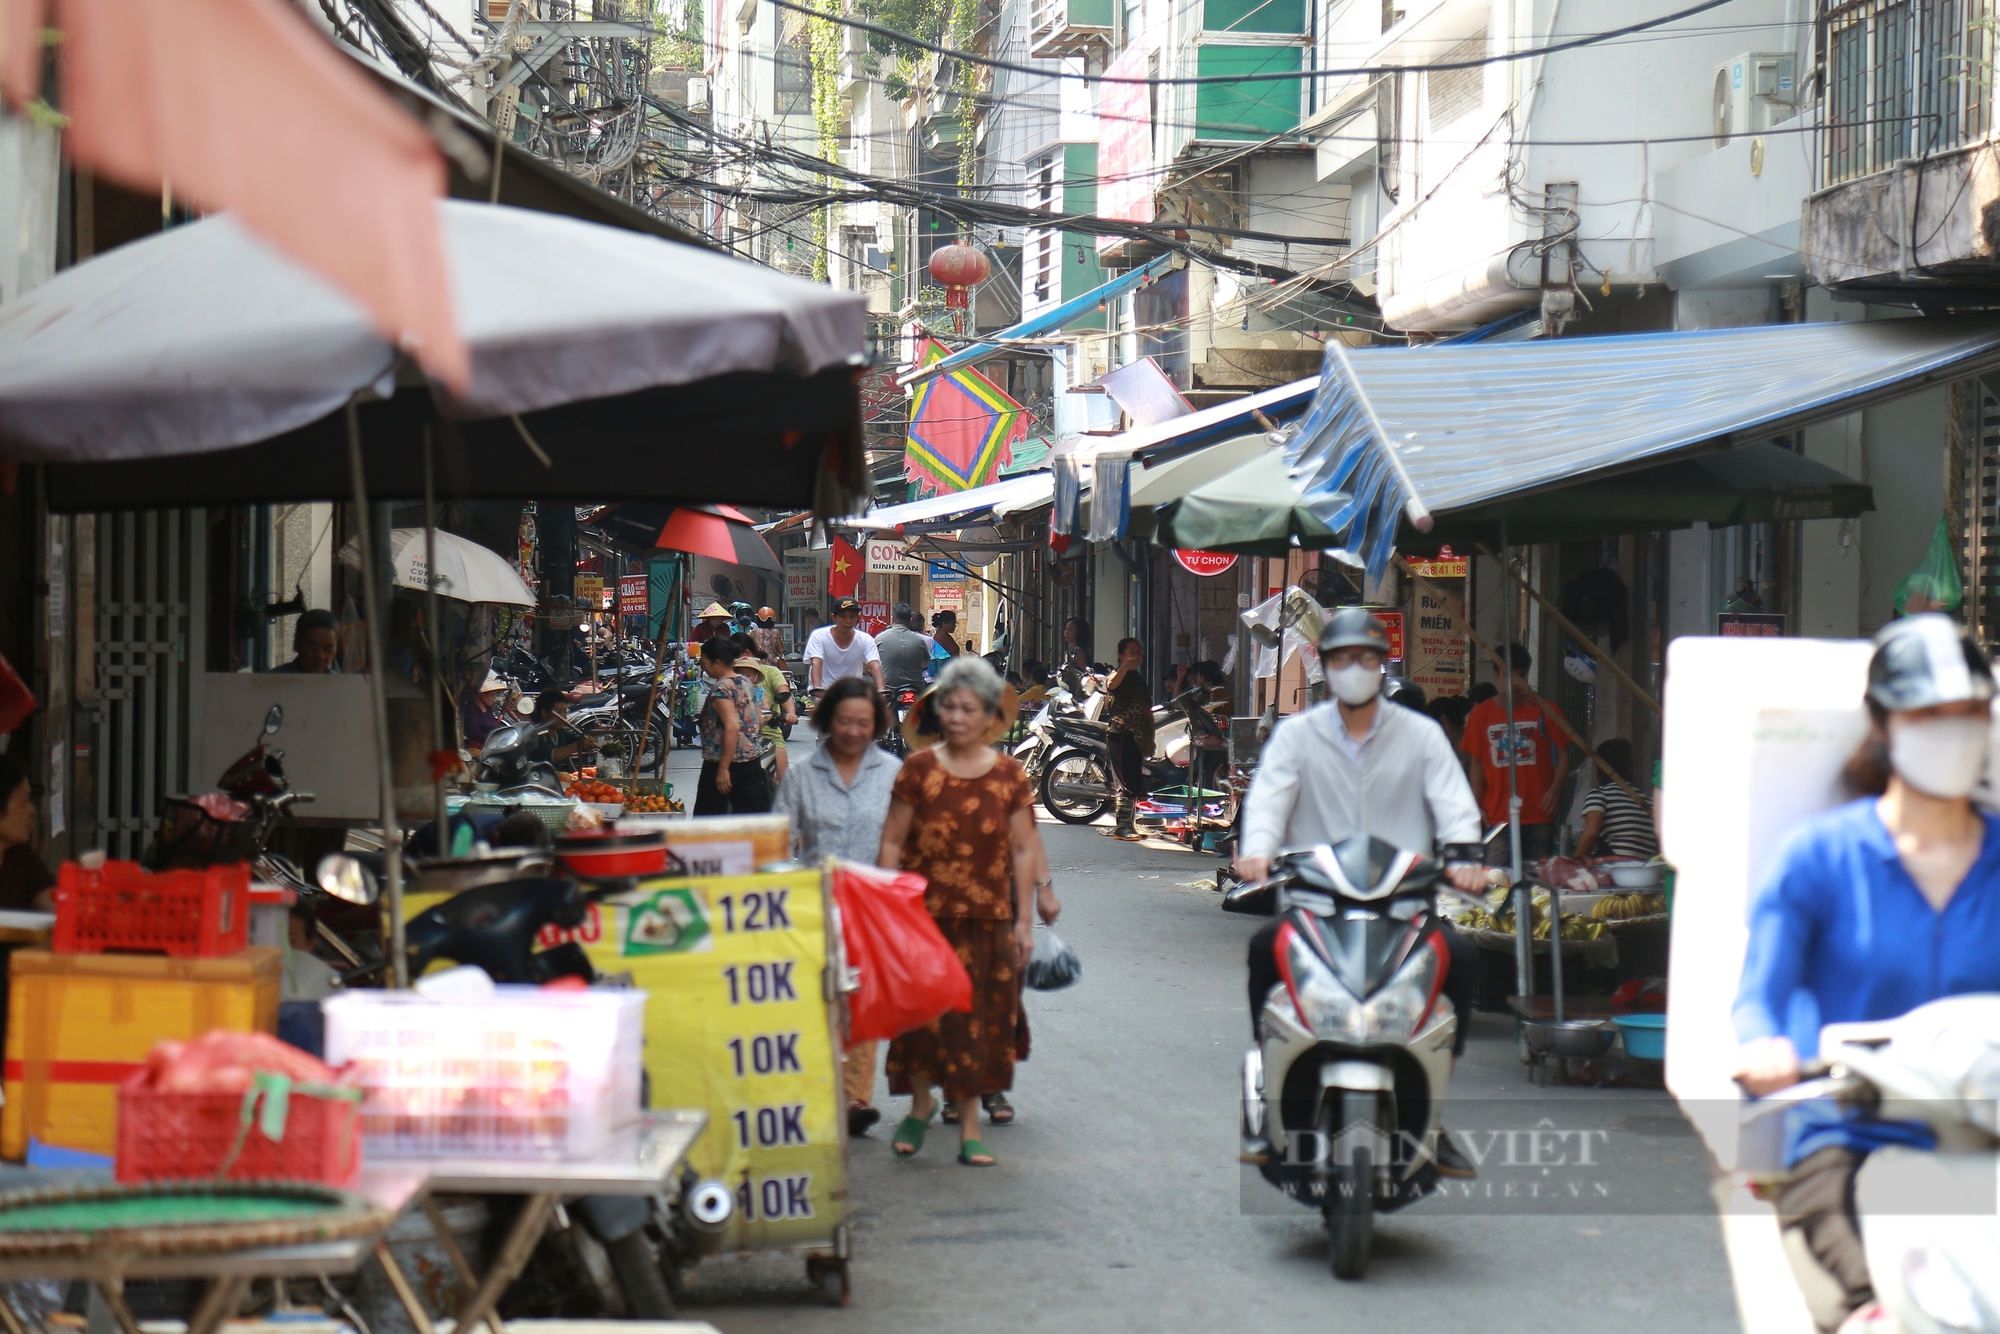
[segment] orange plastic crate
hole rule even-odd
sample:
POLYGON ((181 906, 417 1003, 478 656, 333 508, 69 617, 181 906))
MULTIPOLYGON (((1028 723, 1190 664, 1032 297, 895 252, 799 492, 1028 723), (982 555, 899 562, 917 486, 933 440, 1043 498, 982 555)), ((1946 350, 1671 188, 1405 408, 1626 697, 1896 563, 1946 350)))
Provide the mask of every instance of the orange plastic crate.
POLYGON ((52 946, 56 953, 155 952, 178 958, 209 958, 234 953, 248 945, 249 864, 148 873, 135 862, 107 861, 94 870, 66 860, 59 869, 55 900, 56 921, 52 946))

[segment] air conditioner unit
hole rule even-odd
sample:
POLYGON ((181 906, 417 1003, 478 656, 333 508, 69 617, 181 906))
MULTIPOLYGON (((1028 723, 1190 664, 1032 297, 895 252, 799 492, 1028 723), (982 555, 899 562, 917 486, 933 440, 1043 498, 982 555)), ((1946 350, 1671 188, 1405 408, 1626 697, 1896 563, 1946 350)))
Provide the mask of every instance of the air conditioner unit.
POLYGON ((709 111, 710 87, 708 78, 701 76, 692 76, 687 79, 686 88, 687 108, 690 113, 705 113, 709 111))
POLYGON ((1716 147, 1727 146, 1733 136, 1761 133, 1789 117, 1796 111, 1795 56, 1789 53, 1744 53, 1716 67, 1712 99, 1712 122, 1716 147))

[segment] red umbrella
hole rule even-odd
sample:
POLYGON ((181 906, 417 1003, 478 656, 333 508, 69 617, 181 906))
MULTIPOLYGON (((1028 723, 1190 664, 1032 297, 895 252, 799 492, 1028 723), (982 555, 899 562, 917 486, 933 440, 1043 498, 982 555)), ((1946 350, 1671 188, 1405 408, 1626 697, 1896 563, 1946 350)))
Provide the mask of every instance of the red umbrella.
POLYGON ((689 553, 744 566, 782 572, 782 563, 748 517, 735 508, 723 505, 675 506, 652 541, 655 547, 689 553))

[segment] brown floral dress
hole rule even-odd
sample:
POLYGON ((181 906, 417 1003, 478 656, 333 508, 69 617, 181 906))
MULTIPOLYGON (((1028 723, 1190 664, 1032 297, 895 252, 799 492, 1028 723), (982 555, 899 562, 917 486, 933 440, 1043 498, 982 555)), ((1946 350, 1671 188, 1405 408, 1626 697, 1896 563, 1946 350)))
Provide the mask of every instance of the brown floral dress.
POLYGON ((893 788, 893 798, 911 806, 913 814, 901 865, 928 878, 926 906, 970 975, 973 996, 971 1013, 949 1012, 930 1025, 892 1040, 886 1064, 892 1094, 910 1094, 912 1074, 922 1073, 953 1102, 1010 1088, 1020 1035, 1021 993, 1013 952, 1014 902, 1010 822, 1013 811, 1031 808, 1033 794, 1021 765, 1003 754, 980 779, 958 779, 943 768, 935 750, 919 752, 904 763, 893 788))

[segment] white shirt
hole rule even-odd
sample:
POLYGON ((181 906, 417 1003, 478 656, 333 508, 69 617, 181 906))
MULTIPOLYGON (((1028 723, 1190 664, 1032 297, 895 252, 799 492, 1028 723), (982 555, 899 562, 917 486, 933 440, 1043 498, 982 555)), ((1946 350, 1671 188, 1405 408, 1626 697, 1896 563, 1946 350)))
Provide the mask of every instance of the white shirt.
POLYGON ((1464 772, 1440 726, 1429 717, 1385 700, 1378 706, 1375 727, 1359 741, 1348 735, 1336 702, 1328 701, 1282 722, 1267 740, 1245 805, 1241 846, 1245 856, 1271 857, 1280 848, 1339 842, 1363 833, 1428 857, 1443 843, 1479 843, 1480 814, 1464 772))
POLYGON ((807 639, 804 655, 809 663, 816 658, 823 663, 818 684, 823 687, 845 677, 867 677, 867 664, 879 662, 879 653, 873 636, 857 627, 850 645, 843 650, 833 638, 833 625, 816 628, 807 639))

